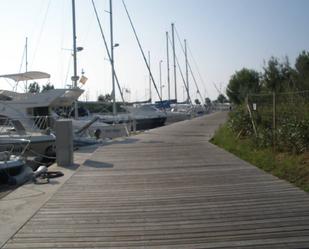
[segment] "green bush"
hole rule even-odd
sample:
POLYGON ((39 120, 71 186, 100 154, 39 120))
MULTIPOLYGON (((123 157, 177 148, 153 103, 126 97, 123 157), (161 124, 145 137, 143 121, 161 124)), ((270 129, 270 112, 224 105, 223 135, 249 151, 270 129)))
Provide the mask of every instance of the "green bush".
POLYGON ((253 118, 256 128, 257 134, 254 133, 252 121, 248 112, 244 106, 237 106, 230 114, 228 125, 237 137, 246 137, 251 139, 257 148, 270 148, 275 142, 276 150, 283 152, 289 152, 298 154, 309 150, 309 117, 305 110, 302 117, 290 114, 295 107, 291 106, 284 109, 290 108, 292 109, 285 113, 278 111, 276 121, 276 126, 275 135, 272 126, 272 112, 271 107, 261 110, 253 112, 253 118))
POLYGON ((295 153, 301 153, 307 151, 309 148, 309 119, 300 120, 294 117, 287 117, 281 120, 281 124, 278 128, 276 132, 276 143, 279 150, 283 151, 287 151, 295 153))
POLYGON ((237 106, 229 115, 229 120, 228 124, 231 129, 237 134, 244 136, 251 136, 253 133, 253 129, 249 114, 246 110, 244 105, 239 105, 241 106, 237 106))

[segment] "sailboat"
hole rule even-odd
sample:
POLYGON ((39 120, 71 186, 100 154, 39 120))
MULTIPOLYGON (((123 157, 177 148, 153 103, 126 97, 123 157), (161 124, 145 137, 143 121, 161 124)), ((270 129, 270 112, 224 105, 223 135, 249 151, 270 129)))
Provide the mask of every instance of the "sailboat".
MULTIPOLYGON (((121 107, 126 110, 126 113, 118 113, 116 108, 115 89, 115 80, 116 80, 119 88, 119 83, 115 73, 114 64, 114 49, 117 44, 114 44, 113 37, 113 17, 112 0, 109 0, 110 8, 109 12, 110 16, 110 49, 108 49, 106 41, 97 13, 95 5, 93 1, 92 2, 97 18, 97 20, 101 30, 101 34, 104 41, 106 50, 110 61, 111 66, 112 84, 113 89, 112 91, 113 111, 112 115, 102 114, 98 113, 94 115, 99 116, 100 120, 105 123, 117 125, 118 124, 127 124, 128 127, 131 121, 136 122, 136 130, 142 130, 149 129, 164 125, 166 118, 166 114, 153 106, 154 105, 148 104, 137 103, 130 105, 125 104, 121 107)), ((119 89, 122 96, 121 89, 119 89)))

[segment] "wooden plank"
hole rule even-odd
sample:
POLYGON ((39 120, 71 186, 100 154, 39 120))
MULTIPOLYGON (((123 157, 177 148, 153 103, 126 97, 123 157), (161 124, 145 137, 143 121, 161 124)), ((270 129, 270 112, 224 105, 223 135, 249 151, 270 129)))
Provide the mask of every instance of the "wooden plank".
POLYGON ((99 148, 60 189, 3 248, 164 248, 304 248, 309 247, 309 199, 307 194, 288 183, 266 173, 207 142, 215 130, 226 119, 226 114, 219 113, 163 127, 99 148))

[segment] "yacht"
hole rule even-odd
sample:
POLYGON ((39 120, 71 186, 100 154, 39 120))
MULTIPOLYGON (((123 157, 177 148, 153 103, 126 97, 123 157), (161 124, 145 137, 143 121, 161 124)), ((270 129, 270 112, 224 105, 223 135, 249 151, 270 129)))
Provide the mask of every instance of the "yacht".
MULTIPOLYGON (((70 105, 83 91, 78 89, 74 89, 69 91, 65 89, 53 89, 48 91, 39 93, 21 93, 5 90, 0 90, 0 151, 12 150, 15 153, 21 153, 26 146, 25 156, 30 156, 49 155, 54 154, 55 135, 51 133, 48 127, 52 127, 53 123, 53 120, 50 116, 50 108, 54 106, 65 105, 63 106, 70 105)), ((1 77, 12 79, 17 82, 27 80, 35 80, 50 77, 49 74, 36 71, 32 71, 24 73, 5 75, 0 76, 1 77)))
MULTIPOLYGON (((83 90, 77 87, 76 88, 64 89, 52 89, 38 93, 20 93, 4 90, 0 90, 0 115, 4 118, 8 118, 11 120, 21 120, 25 130, 27 131, 36 128, 41 130, 49 127, 53 128, 55 120, 62 118, 53 110, 60 107, 71 107, 73 104, 83 92, 83 90), (46 122, 37 121, 41 118, 46 118, 46 122)), ((127 128, 122 125, 110 125, 99 121, 93 122, 93 117, 82 117, 75 119, 72 118, 72 122, 76 141, 84 140, 86 134, 95 137, 93 136, 100 134, 99 138, 112 138, 129 135, 128 134, 127 128)), ((43 75, 49 75, 42 72, 27 72, 27 77, 25 77, 25 73, 21 74, 6 75, 0 76, 16 80, 35 79, 36 76, 43 75)))
POLYGON ((161 111, 151 104, 139 104, 141 105, 129 106, 123 106, 121 107, 127 111, 126 113, 119 113, 115 116, 112 115, 96 114, 100 119, 103 122, 108 124, 117 123, 130 124, 128 123, 135 122, 136 124, 136 130, 144 130, 151 129, 162 126, 165 124, 167 116, 163 111, 161 111))

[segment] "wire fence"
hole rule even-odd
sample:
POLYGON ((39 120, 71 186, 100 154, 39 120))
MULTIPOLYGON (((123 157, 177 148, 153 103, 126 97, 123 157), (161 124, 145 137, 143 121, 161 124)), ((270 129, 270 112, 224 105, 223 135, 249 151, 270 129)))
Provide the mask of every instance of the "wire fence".
POLYGON ((267 145, 271 144, 276 149, 284 151, 290 151, 301 152, 308 151, 309 145, 309 91, 303 91, 299 92, 272 93, 268 94, 252 94, 247 96, 247 109, 249 113, 255 135, 261 143, 267 145))

